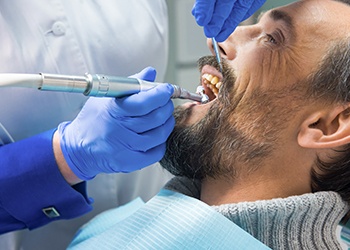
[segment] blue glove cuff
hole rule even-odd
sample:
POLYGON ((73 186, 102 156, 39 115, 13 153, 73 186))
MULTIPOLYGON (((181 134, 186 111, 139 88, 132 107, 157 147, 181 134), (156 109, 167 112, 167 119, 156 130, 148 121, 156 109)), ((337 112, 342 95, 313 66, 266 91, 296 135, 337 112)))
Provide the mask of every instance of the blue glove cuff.
POLYGON ((71 154, 69 154, 69 150, 70 152, 71 150, 68 139, 65 135, 65 131, 66 127, 72 122, 62 122, 58 127, 58 131, 60 138, 60 146, 64 157, 66 162, 72 171, 79 179, 84 180, 89 180, 93 179, 96 175, 90 176, 85 175, 80 169, 79 166, 76 165, 72 159, 71 154))

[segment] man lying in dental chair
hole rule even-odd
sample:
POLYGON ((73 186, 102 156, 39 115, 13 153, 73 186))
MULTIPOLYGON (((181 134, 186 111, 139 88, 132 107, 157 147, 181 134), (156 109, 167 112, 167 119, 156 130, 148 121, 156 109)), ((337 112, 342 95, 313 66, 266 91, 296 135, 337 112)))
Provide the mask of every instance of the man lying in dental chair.
POLYGON ((71 245, 72 249, 87 249, 96 246, 112 249, 123 240, 119 237, 108 237, 118 233, 118 227, 124 226, 111 220, 117 220, 129 223, 133 216, 138 218, 139 224, 130 224, 126 231, 142 227, 157 210, 165 209, 173 222, 180 221, 187 210, 193 212, 207 209, 222 217, 209 227, 193 219, 186 220, 185 231, 171 242, 167 241, 176 230, 167 228, 161 217, 154 216, 152 234, 128 235, 132 245, 145 240, 155 247, 162 243, 166 246, 202 246, 207 240, 200 235, 210 229, 213 235, 227 226, 226 222, 237 225, 255 238, 244 238, 244 246, 239 245, 241 234, 219 238, 221 243, 207 239, 213 248, 229 246, 250 249, 265 248, 257 240, 274 249, 342 249, 335 232, 337 227, 349 211, 350 173, 350 98, 348 94, 350 90, 350 35, 350 6, 342 1, 322 0, 310 0, 297 2, 265 12, 255 25, 238 27, 225 42, 219 43, 224 68, 221 74, 214 56, 203 57, 199 61, 201 83, 212 100, 208 104, 186 103, 175 110, 176 126, 167 142, 166 156, 160 161, 163 167, 176 175, 157 196, 147 204, 146 210, 139 209, 142 205, 131 204, 127 218, 120 218, 122 213, 111 211, 109 215, 97 218, 81 230, 71 245), (197 232, 197 238, 185 237, 196 226, 200 228, 197 232), (200 204, 198 210, 192 211, 194 204, 200 204), (173 211, 174 204, 182 204, 173 211), (102 227, 103 219, 109 226, 102 227), (254 248, 246 242, 253 242, 254 248))

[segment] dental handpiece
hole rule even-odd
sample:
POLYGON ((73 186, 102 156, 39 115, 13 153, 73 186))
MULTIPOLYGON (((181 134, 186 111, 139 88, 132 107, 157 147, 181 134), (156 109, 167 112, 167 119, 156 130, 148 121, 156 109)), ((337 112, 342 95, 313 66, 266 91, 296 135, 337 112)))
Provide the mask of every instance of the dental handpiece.
MULTIPOLYGON (((87 74, 83 76, 78 76, 54 74, 39 73, 41 74, 0 74, 0 87, 6 86, 9 87, 23 87, 36 88, 40 90, 47 91, 70 92, 81 93, 87 96, 104 97, 122 97, 134 94, 146 90, 150 89, 162 83, 152 82, 147 81, 136 78, 121 77, 115 76, 109 76, 98 74, 87 74)), ((192 93, 177 85, 172 84, 174 91, 172 98, 187 99, 203 103, 207 101, 207 96, 202 93, 192 93)))

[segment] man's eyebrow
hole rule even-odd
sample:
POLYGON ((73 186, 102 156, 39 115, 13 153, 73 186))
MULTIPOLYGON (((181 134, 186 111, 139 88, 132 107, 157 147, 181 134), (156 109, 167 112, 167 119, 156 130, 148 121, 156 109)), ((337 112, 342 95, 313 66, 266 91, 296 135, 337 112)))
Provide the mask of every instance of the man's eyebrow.
POLYGON ((269 17, 275 21, 279 21, 280 20, 284 22, 288 31, 293 34, 294 34, 294 29, 293 20, 291 16, 285 12, 284 11, 275 9, 269 12, 269 17))
POLYGON ((291 16, 282 10, 275 9, 268 12, 268 13, 264 11, 260 13, 257 19, 257 22, 259 22, 262 17, 266 15, 265 14, 269 16, 272 20, 277 21, 282 20, 285 24, 287 31, 293 35, 293 36, 295 35, 294 30, 293 20, 291 16))

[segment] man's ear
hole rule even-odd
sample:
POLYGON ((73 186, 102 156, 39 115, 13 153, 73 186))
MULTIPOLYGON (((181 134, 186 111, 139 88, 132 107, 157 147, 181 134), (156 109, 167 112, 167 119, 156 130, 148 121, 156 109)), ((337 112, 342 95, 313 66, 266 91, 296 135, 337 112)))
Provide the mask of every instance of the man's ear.
POLYGON ((350 143, 350 104, 346 106, 338 106, 329 109, 316 112, 307 117, 307 118, 302 124, 300 130, 298 134, 298 142, 301 147, 310 148, 331 148, 341 146, 350 143))

